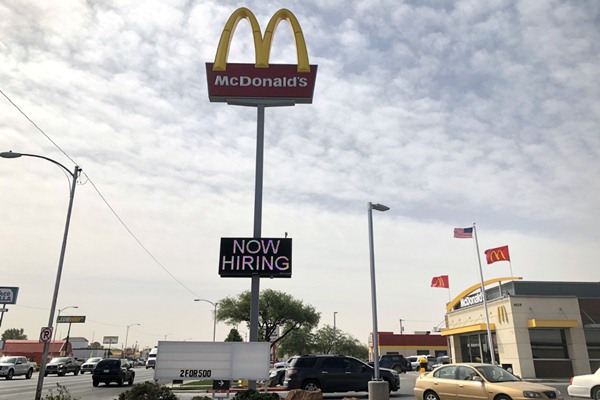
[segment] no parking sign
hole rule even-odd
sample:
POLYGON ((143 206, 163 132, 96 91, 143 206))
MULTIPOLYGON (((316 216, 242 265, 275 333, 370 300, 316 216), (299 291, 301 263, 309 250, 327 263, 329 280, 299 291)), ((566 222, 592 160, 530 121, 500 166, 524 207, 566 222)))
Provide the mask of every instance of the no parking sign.
POLYGON ((39 342, 49 342, 52 337, 53 328, 51 327, 43 327, 41 330, 39 340, 39 342))

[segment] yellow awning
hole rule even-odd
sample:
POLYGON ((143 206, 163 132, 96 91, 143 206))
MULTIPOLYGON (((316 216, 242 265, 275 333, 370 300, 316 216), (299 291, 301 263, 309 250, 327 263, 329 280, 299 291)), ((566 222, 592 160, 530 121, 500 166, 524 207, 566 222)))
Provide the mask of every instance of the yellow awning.
MULTIPOLYGON (((481 331, 487 331, 487 326, 484 322, 480 324, 474 324, 456 328, 442 329, 440 332, 442 336, 450 336, 465 333, 481 331)), ((495 324, 491 323, 490 326, 490 330, 495 330, 495 324)))

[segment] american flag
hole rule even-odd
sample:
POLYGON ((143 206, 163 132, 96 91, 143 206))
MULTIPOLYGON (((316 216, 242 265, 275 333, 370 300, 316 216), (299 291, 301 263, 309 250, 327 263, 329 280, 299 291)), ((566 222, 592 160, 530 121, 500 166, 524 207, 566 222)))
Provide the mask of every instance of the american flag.
POLYGON ((473 229, 474 228, 471 227, 467 228, 455 228, 454 231, 454 238, 472 238, 473 236, 473 229))

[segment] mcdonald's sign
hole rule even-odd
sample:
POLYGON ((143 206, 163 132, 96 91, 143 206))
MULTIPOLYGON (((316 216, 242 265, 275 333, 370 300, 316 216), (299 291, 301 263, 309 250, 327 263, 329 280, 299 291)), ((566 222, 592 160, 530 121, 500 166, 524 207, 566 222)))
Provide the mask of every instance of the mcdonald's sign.
POLYGON ((281 9, 272 16, 263 35, 256 17, 248 8, 242 7, 233 12, 226 24, 221 35, 214 63, 206 63, 209 96, 210 102, 225 102, 238 99, 269 99, 290 100, 296 103, 312 103, 317 70, 317 66, 309 64, 308 54, 302 30, 298 21, 292 12, 286 9, 281 9), (269 64, 271 45, 276 28, 282 20, 287 21, 292 30, 295 41, 297 53, 297 65, 283 64, 269 64), (229 49, 237 24, 243 19, 247 19, 251 26, 255 49, 255 64, 227 63, 229 49))
POLYGON ((508 314, 505 306, 499 306, 497 307, 498 321, 501 323, 508 323, 508 314))

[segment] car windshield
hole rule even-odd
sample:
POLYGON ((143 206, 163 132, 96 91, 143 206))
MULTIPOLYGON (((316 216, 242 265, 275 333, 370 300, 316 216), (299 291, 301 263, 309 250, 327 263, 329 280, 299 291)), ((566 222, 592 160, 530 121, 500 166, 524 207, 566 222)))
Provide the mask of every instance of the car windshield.
POLYGON ((56 357, 51 360, 51 363, 63 363, 67 361, 69 359, 66 357, 56 357))
POLYGON ((8 357, 4 356, 0 358, 0 363, 15 363, 16 359, 16 357, 8 357))
POLYGON ((504 369, 497 366, 490 365, 488 366, 477 366, 476 368, 478 372, 484 376, 487 381, 491 382, 507 382, 520 381, 520 379, 504 369))
POLYGON ((102 358, 98 357, 93 357, 95 358, 90 358, 85 362, 88 363, 95 363, 99 362, 102 358))

